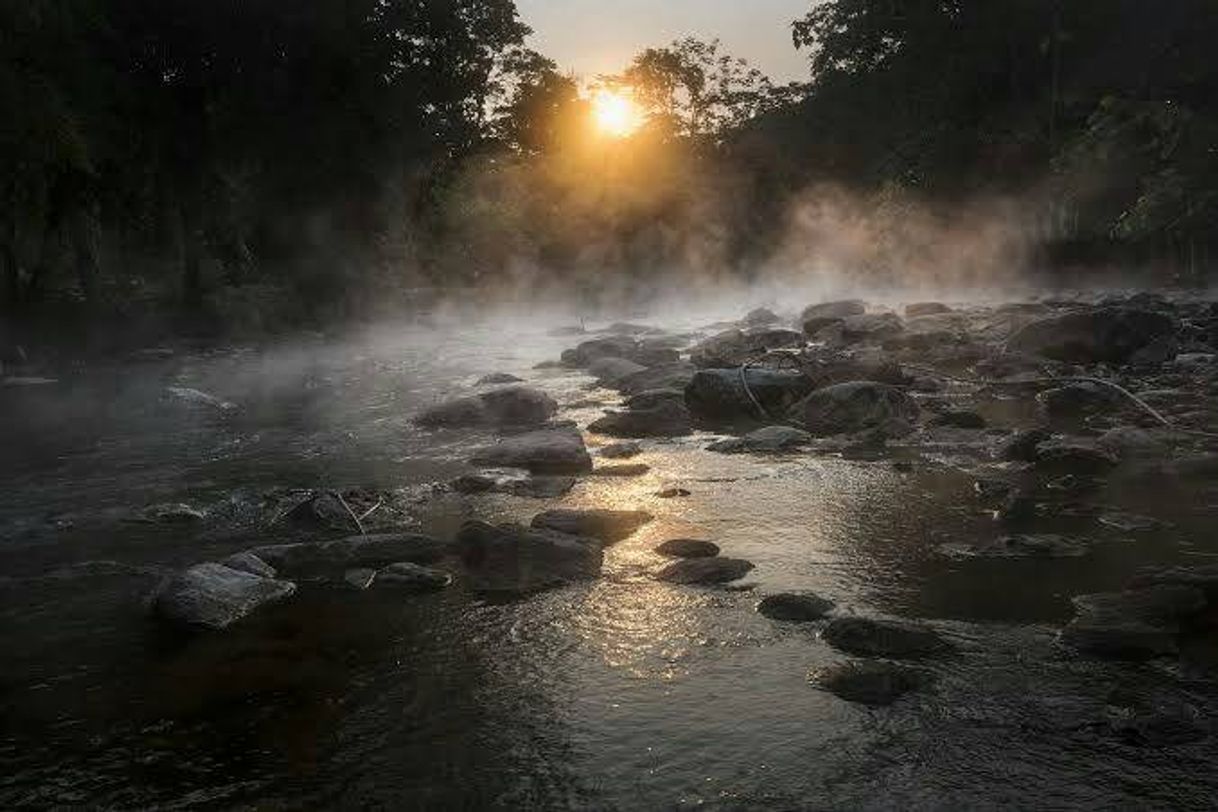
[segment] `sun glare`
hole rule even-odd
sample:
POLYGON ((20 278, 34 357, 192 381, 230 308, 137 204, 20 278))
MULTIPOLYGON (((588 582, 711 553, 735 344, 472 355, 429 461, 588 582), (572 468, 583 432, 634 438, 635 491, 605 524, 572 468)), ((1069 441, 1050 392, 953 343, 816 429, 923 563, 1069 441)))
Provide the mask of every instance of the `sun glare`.
POLYGON ((614 138, 624 138, 633 134, 640 127, 642 117, 639 107, 627 93, 601 90, 593 98, 593 117, 597 130, 604 135, 614 138))

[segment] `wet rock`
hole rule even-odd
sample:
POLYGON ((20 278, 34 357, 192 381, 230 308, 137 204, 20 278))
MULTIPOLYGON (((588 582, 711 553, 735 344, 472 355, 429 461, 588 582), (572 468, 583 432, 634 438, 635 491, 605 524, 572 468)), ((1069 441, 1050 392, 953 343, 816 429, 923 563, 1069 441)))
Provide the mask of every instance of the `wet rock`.
POLYGON ((842 320, 839 324, 835 325, 833 329, 843 340, 852 342, 856 341, 879 340, 892 337, 901 333, 904 329, 904 325, 899 317, 891 313, 867 314, 851 316, 842 320))
POLYGON ((297 587, 291 582, 261 577, 216 563, 204 563, 192 567, 173 576, 156 591, 152 604, 154 613, 159 617, 176 625, 213 630, 223 629, 246 617, 259 608, 292 595, 297 587))
POLYGON ((566 365, 577 367, 586 367, 595 361, 604 358, 620 358, 631 360, 638 353, 639 343, 633 338, 620 336, 593 339, 580 343, 577 347, 563 352, 561 358, 566 365))
POLYGON ((707 446, 707 450, 719 453, 733 454, 744 453, 777 453, 797 449, 812 443, 813 437, 807 432, 787 426, 776 425, 762 428, 738 438, 731 438, 715 442, 707 446))
POLYGON ((613 387, 628 396, 656 390, 675 390, 683 392, 697 371, 693 365, 685 362, 677 362, 650 367, 645 370, 631 375, 616 382, 613 387))
POLYGON ((707 558, 719 555, 720 549, 717 545, 710 541, 695 539, 671 539, 662 543, 655 548, 656 552, 662 555, 677 558, 707 558))
POLYGON ((914 379, 903 371, 900 365, 890 360, 853 356, 845 356, 837 353, 823 356, 805 356, 801 362, 801 372, 812 380, 812 389, 819 389, 835 384, 856 381, 871 381, 898 386, 910 385, 914 379))
POLYGON ((644 475, 650 472, 650 466, 640 463, 635 464, 623 464, 602 466, 594 469, 593 474, 598 476, 617 477, 635 477, 644 475))
POLYGON ((222 412, 237 410, 237 405, 205 392, 190 387, 168 387, 165 391, 169 399, 191 406, 201 407, 222 412))
POLYGON ((221 563, 229 568, 265 578, 275 578, 277 574, 276 570, 261 558, 249 551, 244 551, 226 557, 221 563))
POLYGON ((918 657, 942 653, 951 650, 951 645, 932 629, 924 625, 856 617, 846 617, 831 621, 822 632, 823 638, 835 648, 855 655, 903 658, 918 657))
POLYGON ((731 367, 736 367, 765 353, 770 350, 803 346, 805 342, 804 334, 792 330, 778 329, 762 329, 749 331, 731 330, 721 333, 702 342, 691 349, 690 360, 697 367, 705 369, 731 367))
POLYGON ((206 514, 202 511, 184 503, 166 503, 149 506, 140 512, 138 520, 144 522, 162 524, 191 524, 199 522, 206 518, 206 514))
POLYGON ((813 436, 826 436, 858 432, 896 421, 913 422, 918 416, 918 406, 903 390, 881 383, 866 381, 856 381, 831 386, 816 390, 792 408, 791 413, 798 418, 813 436))
POLYGON ((647 367, 622 358, 601 358, 591 363, 587 368, 588 374, 604 384, 613 384, 634 374, 644 371, 647 367))
POLYGON ((518 476, 508 476, 486 473, 459 476, 449 485, 455 492, 470 495, 489 493, 506 493, 527 498, 552 498, 561 496, 570 491, 576 483, 576 478, 568 476, 548 476, 542 475, 522 477, 518 476))
POLYGON ((367 566, 378 567, 397 562, 432 563, 451 553, 452 544, 424 535, 407 533, 387 533, 355 536, 335 540, 261 546, 248 551, 281 572, 300 573, 335 571, 367 566))
POLYGON ((1156 340, 1174 332, 1177 324, 1173 318, 1160 312, 1122 307, 1105 307, 1054 316, 1028 324, 1011 336, 1007 343, 1007 350, 1072 363, 1125 363, 1139 350, 1156 340))
POLYGON ((764 307, 760 307, 749 311, 742 320, 744 324, 750 327, 756 327, 770 325, 780 321, 780 317, 771 310, 764 307))
POLYGON ((1163 584, 1116 592, 1078 596, 1074 598, 1075 618, 1061 631, 1062 642, 1082 652, 1102 657, 1137 660, 1176 653, 1180 624, 1206 608, 1207 600, 1203 591, 1190 586, 1163 584))
MULTIPOLYGON (((746 392, 742 382, 740 368, 700 370, 691 380, 685 391, 686 404, 694 418, 711 422, 728 422, 759 419, 758 410, 746 392)), ((812 382, 800 373, 792 371, 749 368, 745 373, 750 390, 770 415, 783 415, 794 404, 811 390, 812 382)))
POLYGON ((595 433, 615 437, 669 437, 684 436, 692 433, 691 415, 684 405, 670 399, 651 408, 616 412, 611 412, 589 424, 589 430, 595 433))
POLYGON ((1119 461, 1115 455, 1092 443, 1080 440, 1062 440, 1043 443, 1037 446, 1036 470, 1056 475, 1071 474, 1078 476, 1092 476, 1104 474, 1117 465, 1119 461))
POLYGON ((445 588, 453 582, 452 575, 445 571, 422 566, 408 562, 397 562, 376 572, 374 583, 378 586, 390 586, 416 592, 436 591, 445 588))
POLYGON ((283 517, 283 521, 291 527, 310 530, 334 530, 350 532, 358 532, 360 528, 350 512, 342 503, 335 493, 323 492, 312 494, 289 510, 283 517))
POLYGON ((892 663, 869 661, 844 663, 814 670, 809 675, 809 680, 812 685, 847 701, 877 707, 890 705, 906 693, 921 687, 930 681, 929 677, 915 670, 892 663))
POLYGON ((657 576, 659 580, 676 584, 715 584, 726 583, 740 579, 754 568, 753 564, 745 560, 721 557, 705 557, 681 559, 670 564, 660 571, 657 576))
POLYGON ((815 304, 806 307, 801 314, 801 322, 806 322, 810 320, 821 318, 830 319, 841 319, 864 314, 866 310, 866 304, 860 300, 842 300, 815 304))
POLYGON ((915 318, 949 313, 953 312, 951 308, 943 303, 935 302, 923 302, 906 305, 905 310, 905 315, 909 318, 915 318))
POLYGON ((765 597, 758 603, 757 610, 761 615, 774 620, 796 622, 809 622, 821 619, 834 608, 834 603, 813 593, 782 593, 765 597))
POLYGON ((805 335, 810 339, 817 340, 820 334, 825 331, 840 324, 845 319, 838 317, 813 317, 802 322, 802 329, 805 335))
POLYGON ((604 446, 599 449, 599 455, 604 458, 609 459, 619 459, 630 458, 639 455, 643 450, 640 443, 631 441, 614 443, 604 446))
POLYGON ((624 405, 629 410, 643 410, 652 409, 668 403, 676 403, 684 407, 684 393, 683 389, 667 389, 649 390, 641 392, 628 398, 624 405))
POLYGON ((1011 494, 1013 487, 1011 483, 1002 480, 990 479, 980 479, 974 482, 974 490, 980 498, 987 500, 993 500, 1004 499, 1011 494))
POLYGON ((558 411, 558 405, 550 396, 539 390, 522 386, 512 386, 450 401, 426 410, 415 419, 420 425, 432 427, 497 427, 538 425, 546 422, 558 411))
POLYGON ((1156 366, 1173 361, 1180 352, 1181 344, 1175 336, 1169 335, 1155 339, 1132 354, 1129 359, 1129 364, 1147 366, 1156 366))
POLYGON ((1169 450, 1168 440, 1173 432, 1169 430, 1158 429, 1150 430, 1127 426, 1119 426, 1109 430, 1096 439, 1096 445, 1117 458, 1146 459, 1161 457, 1167 454, 1169 450))
POLYGON ((344 583, 357 590, 363 591, 369 588, 373 583, 377 574, 377 570, 370 568, 353 568, 344 572, 343 577, 344 583))
POLYGON ((1088 553, 1088 547, 1079 541, 1052 534, 1039 534, 1037 535, 1010 535, 991 540, 969 544, 955 543, 940 545, 939 550, 942 554, 955 558, 1060 558, 1081 557, 1088 553))
POLYGON ((583 473, 592 470, 592 461, 579 430, 570 426, 559 426, 505 438, 495 445, 483 448, 473 456, 472 461, 476 465, 523 468, 535 473, 548 474, 583 473))
POLYGON ((509 524, 496 526, 474 520, 463 525, 455 540, 474 589, 498 592, 527 593, 560 585, 571 581, 595 578, 600 572, 603 559, 603 545, 597 540, 546 530, 531 529, 509 524))
POLYGON ((986 427, 987 423, 981 415, 973 411, 957 410, 949 410, 936 415, 929 422, 931 426, 971 429, 981 429, 986 427))
POLYGON ((1038 446, 1051 438, 1050 432, 1040 429, 1031 429, 1017 432, 999 446, 997 457, 1002 460, 1032 462, 1038 458, 1038 446))
POLYGON ((499 372, 486 375, 481 378, 477 381, 477 385, 501 385, 518 383, 522 383, 523 379, 512 374, 499 372))
POLYGON ((1036 400, 1046 415, 1055 418, 1072 418, 1116 410, 1124 406, 1127 401, 1111 388, 1089 383, 1081 382, 1046 390, 1037 395, 1036 400))
POLYGON ((588 510, 556 509, 540 513, 532 519, 531 526, 536 529, 543 529, 596 539, 606 544, 611 544, 625 538, 635 532, 638 528, 651 521, 654 516, 646 511, 629 511, 596 509, 588 510))
POLYGON ((656 497, 665 499, 687 497, 691 495, 691 492, 686 489, 678 487, 669 487, 671 488, 666 488, 656 493, 656 497))

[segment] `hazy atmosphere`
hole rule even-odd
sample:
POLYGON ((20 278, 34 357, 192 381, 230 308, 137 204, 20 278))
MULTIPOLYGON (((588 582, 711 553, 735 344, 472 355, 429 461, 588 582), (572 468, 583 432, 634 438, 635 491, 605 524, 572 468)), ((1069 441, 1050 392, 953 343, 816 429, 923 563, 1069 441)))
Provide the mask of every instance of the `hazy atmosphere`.
POLYGON ((788 0, 589 3, 525 0, 27 0, 0 4, 0 750, 0 809, 1211 809, 1218 789, 1218 292, 1218 18, 1212 0, 788 0))

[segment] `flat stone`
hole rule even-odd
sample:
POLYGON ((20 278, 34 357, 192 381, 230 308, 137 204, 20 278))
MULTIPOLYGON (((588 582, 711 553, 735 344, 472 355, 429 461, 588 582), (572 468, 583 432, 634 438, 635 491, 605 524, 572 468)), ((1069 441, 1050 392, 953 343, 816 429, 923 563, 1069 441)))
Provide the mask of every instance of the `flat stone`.
POLYGON ((376 572, 374 583, 378 586, 391 586, 410 591, 423 592, 440 590, 450 585, 453 580, 452 575, 445 571, 422 566, 408 562, 397 562, 376 572))
POLYGON ((642 453, 642 445, 637 442, 622 442, 614 443, 601 447, 598 452, 601 457, 608 459, 621 459, 634 457, 642 453))
POLYGON ((920 624, 886 621, 857 617, 846 617, 831 621, 822 632, 823 638, 835 648, 856 655, 900 658, 925 656, 942 653, 951 650, 951 645, 932 629, 920 624))
POLYGON ((726 583, 740 579, 755 567, 751 562, 739 559, 720 557, 704 557, 683 559, 673 562, 661 570, 657 576, 658 580, 676 584, 717 584, 726 583))
POLYGON ((209 562, 191 567, 173 576, 156 591, 152 604, 154 613, 161 618, 177 625, 214 630, 223 629, 246 617, 260 607, 292 595, 296 589, 295 583, 261 577, 216 563, 209 562))
POLYGON ((757 606, 757 611, 764 616, 774 620, 794 622, 809 622, 821 619, 834 608, 834 603, 813 593, 781 593, 764 597, 757 606))
POLYGON ((776 425, 764 427, 739 438, 730 438, 714 442, 707 446, 708 451, 728 454, 751 453, 778 453, 798 449, 813 443, 813 437, 807 432, 789 426, 776 425))
POLYGON ((498 444, 484 448, 474 454, 472 462, 477 465, 524 468, 535 473, 552 474, 584 473, 592 470, 592 460, 586 449, 582 436, 576 427, 559 426, 504 438, 498 444))
POLYGON ((720 548, 712 542, 704 540, 679 538, 665 541, 655 548, 656 552, 665 556, 677 558, 707 558, 719 555, 720 548))
POLYGON ((420 563, 431 563, 453 552, 453 544, 424 535, 407 533, 388 533, 354 536, 335 540, 264 546, 253 548, 248 551, 282 572, 292 573, 341 570, 362 567, 378 567, 401 561, 420 563))
POLYGON ((606 544, 610 544, 625 538, 653 519, 653 515, 645 511, 555 509, 543 512, 533 518, 531 526, 536 529, 546 529, 577 536, 595 538, 606 544))
POLYGON ((918 671, 892 663, 869 661, 844 663, 813 670, 809 675, 809 682, 814 686, 847 701, 874 707, 890 705, 905 694, 929 683, 931 678, 918 671))
POLYGON ((617 477, 635 477, 647 474, 651 470, 650 466, 640 463, 635 464, 622 464, 602 466, 594 469, 593 474, 598 476, 617 477))
POLYGON ((456 537, 462 561, 475 589, 494 592, 527 593, 558 586, 573 581, 594 578, 600 573, 603 559, 603 545, 599 540, 546 530, 531 529, 509 524, 496 526, 472 520, 464 524, 456 537))

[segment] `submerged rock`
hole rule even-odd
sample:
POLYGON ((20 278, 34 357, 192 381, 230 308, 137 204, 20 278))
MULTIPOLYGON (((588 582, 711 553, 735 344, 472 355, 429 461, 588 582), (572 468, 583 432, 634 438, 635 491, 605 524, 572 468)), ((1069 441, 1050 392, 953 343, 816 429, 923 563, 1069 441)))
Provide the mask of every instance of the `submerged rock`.
POLYGON ((762 428, 738 438, 730 438, 714 442, 707 446, 707 450, 719 453, 731 454, 746 453, 778 453, 806 446, 813 442, 813 437, 807 432, 788 426, 775 425, 762 428))
POLYGON ((904 391, 885 384, 867 381, 857 381, 830 386, 816 390, 792 408, 792 414, 799 419, 813 436, 826 436, 858 432, 879 427, 896 422, 913 422, 918 416, 918 406, 904 391))
POLYGON ((598 540, 542 529, 531 529, 509 524, 496 526, 477 521, 464 523, 457 536, 457 545, 473 586, 478 590, 525 593, 557 586, 571 581, 595 578, 600 572, 603 559, 603 546, 598 540))
POLYGON ((1007 350, 1072 363, 1125 363, 1139 350, 1157 339, 1172 334, 1176 328, 1175 320, 1164 313, 1125 307, 1105 307, 1054 316, 1026 325, 1007 341, 1007 350))
POLYGON ((205 629, 223 629, 244 618, 260 607, 291 595, 297 590, 294 583, 257 576, 216 563, 204 563, 189 568, 173 576, 156 591, 152 604, 155 615, 174 624, 205 629))
POLYGON ((450 585, 453 580, 452 575, 445 571, 421 566, 408 562, 397 562, 376 572, 374 583, 378 586, 391 586, 417 592, 434 591, 442 589, 450 585))
POLYGON ((539 425, 549 421, 558 410, 558 404, 548 394, 533 388, 521 386, 511 386, 468 397, 452 400, 426 410, 415 419, 420 425, 432 427, 498 427, 539 425))
POLYGON ((1176 653, 1181 623, 1202 611, 1208 604, 1205 594, 1195 587, 1177 584, 1158 584, 1119 592, 1084 595, 1073 598, 1075 617, 1061 632, 1062 642, 1080 651, 1102 657, 1137 660, 1176 653))
POLYGON ((611 412, 589 424, 589 430, 595 433, 615 437, 670 437, 683 436, 692 433, 691 415, 685 406, 679 402, 667 400, 651 408, 616 412, 611 412))
POLYGON ((754 568, 753 563, 740 559, 717 557, 681 559, 668 565, 658 573, 657 578, 662 581, 677 584, 718 584, 740 579, 754 568))
POLYGON ((1079 557, 1086 555, 1089 551, 1087 546, 1079 541, 1052 534, 1041 534, 1037 535, 1010 535, 991 540, 971 544, 955 543, 941 545, 938 550, 946 556, 958 558, 1056 558, 1079 557))
POLYGON ((191 524, 199 522, 206 518, 205 512, 184 503, 167 503, 150 506, 141 511, 138 517, 138 521, 161 524, 191 524))
POLYGON ((905 694, 928 683, 931 679, 921 672, 892 663, 868 661, 843 663, 814 670, 809 675, 809 682, 814 686, 847 701, 875 707, 890 705, 905 694))
MULTIPOLYGON (((741 369, 702 369, 691 380, 685 390, 685 402, 694 418, 712 422, 728 422, 759 419, 761 415, 744 388, 741 369)), ((770 415, 783 415, 790 407, 811 390, 812 382, 802 374, 792 371, 749 368, 744 374, 753 395, 770 415)))
POLYGON ((719 555, 720 548, 712 542, 704 540, 679 538, 665 541, 655 548, 655 552, 665 556, 677 558, 707 558, 719 555))
POLYGON ((653 515, 645 511, 556 509, 543 512, 533 518, 531 526, 536 529, 546 529, 567 534, 597 539, 606 544, 611 544, 625 538, 653 519, 653 515))
POLYGON ((855 655, 904 658, 926 656, 950 651, 952 646, 930 627, 914 623, 886 621, 857 617, 846 617, 831 621, 822 632, 823 638, 835 648, 855 655))
POLYGON ((760 601, 756 610, 765 617, 775 620, 795 622, 809 622, 821 619, 833 609, 835 604, 831 601, 809 592, 810 593, 784 593, 767 596, 760 601))
POLYGON ((430 563, 439 560, 452 552, 453 548, 450 543, 423 535, 406 532, 355 536, 335 540, 263 546, 252 548, 249 552, 282 572, 300 573, 341 570, 365 566, 379 567, 398 562, 430 563))
POLYGON ((471 460, 474 464, 495 467, 508 467, 523 468, 535 473, 549 474, 584 473, 592 470, 592 460, 586 449, 582 436, 576 427, 560 426, 505 438, 497 444, 478 451, 471 460))

